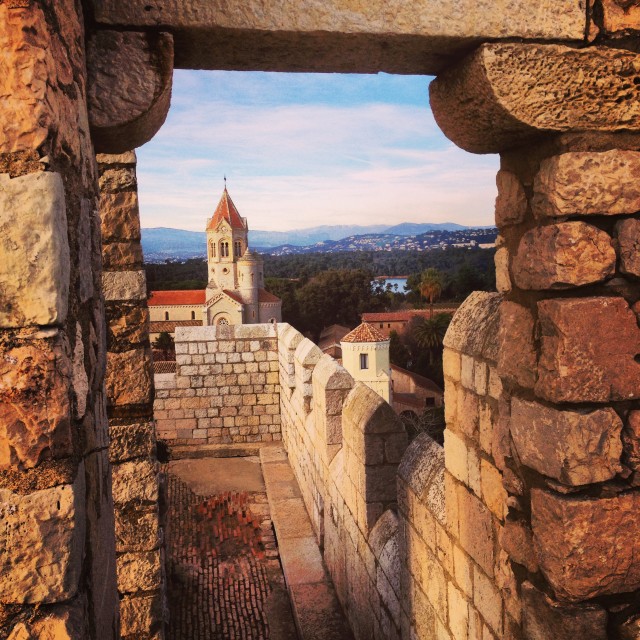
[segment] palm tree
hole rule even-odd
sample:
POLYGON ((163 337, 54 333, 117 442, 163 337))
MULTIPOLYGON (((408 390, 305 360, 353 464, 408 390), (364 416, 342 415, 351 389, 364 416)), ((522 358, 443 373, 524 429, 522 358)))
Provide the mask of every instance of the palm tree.
POLYGON ((439 271, 434 268, 429 268, 422 273, 420 284, 420 294, 429 301, 430 307, 430 318, 433 319, 433 302, 440 297, 442 290, 442 277, 439 271))
POLYGON ((451 319, 450 315, 441 313, 433 317, 417 322, 413 329, 413 336, 419 346, 429 351, 430 364, 434 364, 434 355, 442 345, 447 328, 451 319))

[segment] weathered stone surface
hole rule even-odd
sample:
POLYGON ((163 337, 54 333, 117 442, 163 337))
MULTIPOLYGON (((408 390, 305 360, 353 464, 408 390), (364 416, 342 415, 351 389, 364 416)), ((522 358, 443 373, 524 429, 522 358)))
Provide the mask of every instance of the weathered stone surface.
POLYGON ((102 282, 105 301, 142 300, 146 299, 146 283, 145 272, 141 270, 139 271, 104 271, 102 275, 102 282))
POLYGON ((449 326, 443 342, 445 347, 455 350, 466 355, 490 357, 487 351, 492 351, 492 343, 497 342, 493 325, 497 317, 497 312, 503 296, 495 293, 481 292, 473 292, 462 304, 455 313, 449 326))
POLYGON ((54 487, 23 496, 4 489, 0 489, 0 575, 0 603, 44 603, 65 600, 74 596, 78 588, 85 537, 84 503, 85 497, 84 472, 81 466, 74 484, 54 487))
POLYGON ((170 104, 173 70, 173 38, 171 34, 122 31, 99 30, 92 33, 87 43, 88 96, 89 119, 93 141, 97 152, 120 154, 142 145, 151 139, 164 123, 170 104))
POLYGON ((119 406, 149 403, 152 399, 152 386, 151 355, 149 349, 136 349, 120 353, 107 353, 107 373, 105 382, 109 406, 119 406))
POLYGON ((131 424, 110 426, 109 431, 110 436, 109 455, 111 462, 121 462, 139 457, 147 457, 152 455, 155 450, 155 426, 153 422, 136 422, 131 424))
POLYGON ((143 257, 141 245, 136 242, 124 242, 116 243, 104 244, 102 249, 103 265, 105 269, 132 268, 138 267, 142 264, 143 257))
POLYGON ((539 301, 538 307, 541 335, 541 347, 538 371, 538 379, 535 389, 537 395, 553 402, 606 402, 612 400, 626 400, 640 397, 640 364, 634 359, 640 352, 640 332, 635 315, 623 298, 590 297, 579 299, 560 299, 539 301))
POLYGON ((640 411, 637 410, 629 412, 626 425, 622 433, 623 442, 626 455, 626 464, 636 470, 640 470, 640 411))
POLYGON ((520 223, 524 220, 527 208, 527 198, 522 184, 518 177, 512 172, 507 170, 501 170, 497 172, 496 181, 498 193, 495 204, 495 216, 496 226, 500 228, 520 223))
POLYGON ((105 314, 107 318, 107 343, 110 351, 122 351, 129 350, 133 345, 145 343, 148 339, 149 311, 144 301, 131 303, 123 302, 111 302, 106 305, 105 314))
POLYGON ((142 591, 148 591, 160 587, 161 577, 160 551, 151 551, 140 553, 125 553, 118 556, 117 569, 118 590, 121 594, 134 593, 142 591))
POLYGON ((46 172, 40 172, 12 179, 5 174, 0 174, 0 249, 3 257, 0 263, 0 327, 18 327, 30 325, 46 325, 65 322, 68 307, 70 263, 64 191, 61 174, 46 172))
POLYGON ((337 0, 318 3, 300 1, 271 4, 268 11, 259 3, 228 6, 207 0, 150 2, 137 0, 123 4, 115 0, 93 0, 97 21, 102 24, 153 27, 164 25, 182 36, 176 38, 176 66, 180 68, 239 69, 293 71, 303 70, 357 72, 436 73, 446 66, 450 59, 478 41, 508 37, 582 41, 586 25, 585 7, 577 0, 556 0, 552 3, 520 5, 505 0, 479 1, 444 0, 433 5, 416 2, 398 2, 391 5, 381 0, 346 4, 337 0))
POLYGON ((74 415, 77 419, 81 419, 85 415, 87 402, 87 395, 89 391, 88 379, 85 366, 84 359, 85 353, 83 340, 83 336, 80 323, 76 323, 76 338, 73 357, 73 375, 72 373, 73 388, 76 399, 74 415))
POLYGON ((96 154, 96 160, 102 172, 107 167, 112 167, 115 165, 136 165, 137 159, 135 151, 131 150, 120 154, 112 154, 100 153, 96 154))
POLYGON ((152 633, 162 625, 162 598, 158 595, 151 596, 139 596, 137 597, 127 596, 122 599, 120 603, 121 631, 122 636, 126 636, 138 634, 147 634, 152 633))
POLYGON ((523 629, 525 637, 529 640, 574 640, 578 638, 587 638, 595 640, 604 640, 608 639, 607 628, 607 613, 602 607, 595 605, 570 605, 565 603, 561 604, 554 601, 545 594, 534 587, 530 582, 526 581, 522 585, 521 589, 523 605, 523 629))
POLYGON ((501 547, 509 556, 513 561, 527 568, 529 572, 536 573, 539 569, 537 561, 534 554, 532 532, 528 524, 522 521, 507 519, 501 529, 499 542, 501 547))
POLYGON ((633 213, 640 210, 640 188, 638 184, 640 177, 640 152, 621 150, 612 150, 604 152, 575 152, 558 155, 543 161, 534 182, 534 196, 532 200, 532 208, 536 217, 554 217, 572 215, 613 215, 633 213))
POLYGON ((511 405, 511 434, 517 451, 522 463, 545 475, 570 485, 580 485, 609 480, 622 470, 620 459, 622 452, 621 438, 622 422, 615 411, 609 408, 592 411, 559 411, 538 403, 513 397, 511 405))
POLYGON ((534 337, 534 319, 528 308, 513 302, 505 301, 500 305, 500 325, 497 342, 500 346, 498 354, 498 372, 502 378, 526 388, 532 388, 536 379, 536 354, 533 341, 534 337))
POLYGON ((157 465, 148 459, 147 460, 131 461, 115 465, 112 467, 113 499, 115 504, 126 504, 132 502, 147 502, 152 503, 157 501, 159 481, 157 465))
POLYGON ((80 603, 76 603, 72 605, 63 605, 45 609, 45 611, 27 623, 21 622, 15 627, 7 640, 76 640, 87 637, 88 633, 86 626, 85 613, 80 603))
POLYGON ((2 111, 3 115, 0 125, 0 154, 34 150, 38 155, 61 154, 67 158, 89 158, 92 152, 90 142, 84 97, 83 77, 85 72, 83 26, 77 15, 77 6, 73 0, 60 0, 55 2, 29 3, 29 9, 23 10, 27 3, 3 2, 0 6, 0 48, 4 53, 0 63, 0 93, 3 97, 2 111))
POLYGON ((127 190, 132 190, 137 189, 137 181, 135 167, 129 166, 103 169, 100 172, 99 184, 101 192, 109 192, 113 193, 118 191, 127 190))
POLYGON ((31 341, 21 346, 0 347, 0 469, 16 468, 21 469, 34 467, 44 460, 68 456, 72 454, 71 405, 69 397, 71 380, 71 364, 63 346, 59 342, 31 341))
POLYGON ((507 293, 512 290, 511 278, 509 272, 509 250, 505 247, 499 247, 496 251, 494 258, 496 274, 496 290, 502 294, 507 293))
MULTIPOLYGON (((636 75, 639 55, 626 51, 603 47, 577 49, 556 45, 500 43, 482 45, 458 64, 450 67, 430 84, 431 104, 435 119, 447 137, 464 149, 478 153, 498 152, 523 144, 544 132, 585 131, 637 131, 640 127, 640 103, 635 100, 635 86, 628 79, 636 75)), ((585 174, 591 176, 593 169, 585 174)))
POLYGON ((101 193, 99 209, 100 210, 102 239, 105 243, 129 241, 140 241, 140 230, 138 197, 136 191, 124 191, 116 193, 101 193))
POLYGON ((600 5, 602 9, 603 22, 603 26, 606 33, 611 34, 622 32, 631 32, 640 30, 640 4, 635 0, 601 0, 600 5))
POLYGON ((582 222, 566 222, 532 229, 524 234, 512 263, 512 270, 514 282, 519 288, 527 290, 561 289, 600 282, 614 274, 616 263, 616 254, 609 235, 595 227, 582 222))
POLYGON ((140 508, 135 504, 124 507, 119 507, 115 514, 115 528, 116 552, 135 551, 149 551, 158 548, 160 543, 159 532, 159 516, 156 508, 140 508))
POLYGON ((616 223, 615 234, 617 240, 620 263, 620 271, 623 273, 640 276, 640 220, 631 218, 616 223))
POLYGON ((608 594, 634 591, 640 587, 640 539, 637 515, 640 504, 640 493, 630 492, 609 498, 568 497, 534 488, 531 493, 532 525, 536 555, 542 571, 558 596, 569 601, 580 601, 608 594))

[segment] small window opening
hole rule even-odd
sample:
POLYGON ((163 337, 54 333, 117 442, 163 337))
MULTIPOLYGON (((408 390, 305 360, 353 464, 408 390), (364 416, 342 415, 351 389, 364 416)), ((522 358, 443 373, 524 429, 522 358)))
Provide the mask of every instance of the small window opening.
POLYGON ((169 313, 167 310, 165 313, 165 321, 169 320, 169 313))
POLYGON ((360 354, 360 369, 363 370, 368 369, 368 354, 360 354))

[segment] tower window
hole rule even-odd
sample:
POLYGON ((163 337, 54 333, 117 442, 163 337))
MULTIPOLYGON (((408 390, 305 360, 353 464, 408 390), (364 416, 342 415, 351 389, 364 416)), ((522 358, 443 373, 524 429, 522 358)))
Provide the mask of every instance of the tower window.
POLYGON ((167 310, 165 313, 165 321, 168 321, 169 319, 169 313, 167 310))
POLYGON ((240 241, 236 241, 235 244, 235 252, 236 256, 240 256, 241 254, 242 248, 242 244, 240 241))
POLYGON ((196 313, 195 311, 191 311, 191 319, 194 320, 196 319, 196 313))
POLYGON ((368 354, 364 353, 363 353, 361 354, 360 355, 360 368, 361 370, 365 370, 369 368, 368 361, 368 354))
POLYGON ((229 243, 225 241, 220 243, 220 256, 223 257, 228 257, 229 255, 229 243))

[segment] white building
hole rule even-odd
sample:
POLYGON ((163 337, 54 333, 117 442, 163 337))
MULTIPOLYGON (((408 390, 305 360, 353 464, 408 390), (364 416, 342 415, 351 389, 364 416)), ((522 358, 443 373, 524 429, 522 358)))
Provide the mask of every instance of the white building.
POLYGON ((391 370, 389 352, 389 339, 369 323, 362 323, 341 339, 342 361, 343 365, 356 381, 362 382, 368 386, 384 398, 387 402, 391 402, 391 370))

